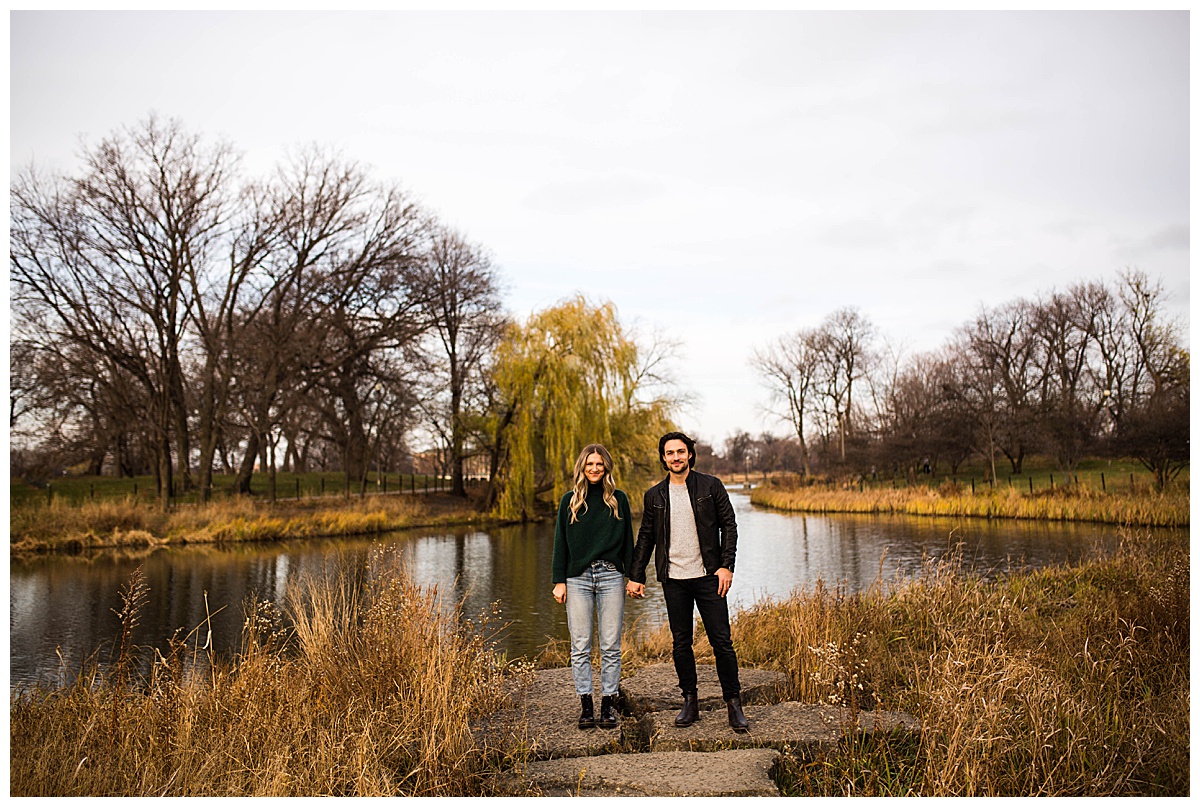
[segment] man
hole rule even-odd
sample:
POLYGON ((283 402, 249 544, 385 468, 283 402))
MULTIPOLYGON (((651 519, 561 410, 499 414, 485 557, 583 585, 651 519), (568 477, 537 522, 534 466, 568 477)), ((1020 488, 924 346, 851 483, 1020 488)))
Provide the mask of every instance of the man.
POLYGON ((682 432, 669 432, 659 439, 660 462, 669 476, 645 492, 642 521, 636 541, 626 592, 632 597, 645 596, 646 568, 653 552, 657 577, 662 586, 673 638, 673 660, 685 703, 675 721, 675 726, 687 727, 699 719, 696 664, 692 647, 694 631, 693 609, 699 610, 714 656, 730 725, 737 733, 749 730, 741 703, 737 661, 732 642, 726 595, 731 586, 736 552, 737 530, 733 509, 723 484, 715 477, 695 471, 695 442, 682 432))

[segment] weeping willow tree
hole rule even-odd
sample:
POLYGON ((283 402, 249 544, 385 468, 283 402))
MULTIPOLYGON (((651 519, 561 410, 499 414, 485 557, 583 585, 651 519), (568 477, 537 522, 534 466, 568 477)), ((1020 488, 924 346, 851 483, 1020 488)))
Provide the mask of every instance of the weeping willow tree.
POLYGON ((494 424, 496 473, 493 501, 498 514, 507 518, 529 518, 538 495, 569 488, 575 459, 585 444, 601 442, 613 455, 616 479, 635 505, 643 485, 658 474, 657 438, 671 427, 670 412, 679 402, 666 379, 656 372, 673 346, 659 339, 644 348, 622 325, 612 302, 594 305, 579 296, 534 314, 524 326, 513 325, 497 350, 494 378, 501 405, 494 424))

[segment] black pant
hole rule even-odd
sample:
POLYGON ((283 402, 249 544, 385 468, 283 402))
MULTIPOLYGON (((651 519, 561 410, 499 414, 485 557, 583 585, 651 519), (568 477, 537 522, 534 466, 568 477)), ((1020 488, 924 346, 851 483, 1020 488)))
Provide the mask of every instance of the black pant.
POLYGON ((725 700, 740 695, 737 660, 732 643, 727 599, 718 595, 718 579, 714 574, 705 577, 690 579, 664 579, 662 585, 669 622, 673 637, 673 659, 681 690, 685 692, 697 689, 697 674, 693 649, 694 627, 693 607, 699 611, 708 638, 714 652, 717 672, 725 700))

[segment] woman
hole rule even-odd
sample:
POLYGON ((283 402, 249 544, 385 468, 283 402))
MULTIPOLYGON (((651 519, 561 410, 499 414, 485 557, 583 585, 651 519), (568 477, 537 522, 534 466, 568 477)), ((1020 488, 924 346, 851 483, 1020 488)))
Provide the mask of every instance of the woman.
POLYGON ((618 724, 616 709, 621 663, 621 633, 624 605, 624 577, 631 565, 633 548, 632 518, 626 494, 614 486, 612 457, 602 445, 590 444, 583 449, 575 463, 573 489, 562 496, 558 510, 552 570, 553 595, 557 602, 566 604, 574 684, 581 701, 579 728, 594 728, 597 724, 594 712, 591 655, 593 613, 597 618, 597 630, 601 655, 601 704, 599 724, 602 728, 615 728, 618 724))

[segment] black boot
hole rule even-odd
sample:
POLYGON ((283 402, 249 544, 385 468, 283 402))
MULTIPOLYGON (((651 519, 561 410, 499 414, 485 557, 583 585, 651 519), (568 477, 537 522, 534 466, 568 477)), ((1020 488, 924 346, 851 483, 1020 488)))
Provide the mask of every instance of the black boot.
POLYGON ((619 721, 616 711, 616 696, 611 696, 607 695, 602 697, 601 705, 600 718, 598 724, 601 728, 608 729, 617 728, 619 721))
POLYGON ((743 712, 740 696, 733 696, 727 700, 728 721, 730 726, 735 732, 744 733, 748 731, 748 722, 743 712))
POLYGON ((683 693, 684 699, 684 704, 682 709, 676 717, 674 722, 677 727, 683 727, 690 726, 699 719, 698 700, 696 690, 691 690, 683 693))
POLYGON ((595 728, 596 724, 594 713, 594 708, 593 699, 591 694, 580 695, 581 703, 581 713, 578 722, 578 728, 583 729, 595 728))

